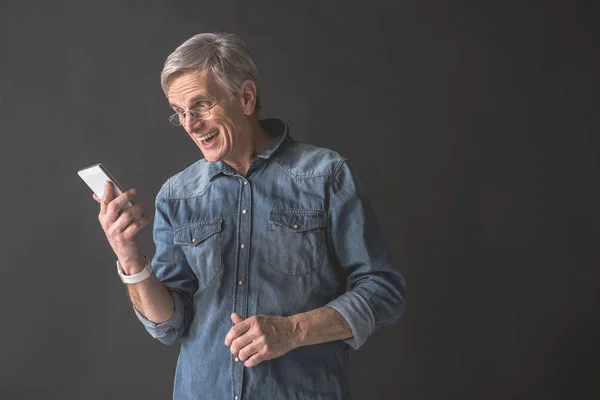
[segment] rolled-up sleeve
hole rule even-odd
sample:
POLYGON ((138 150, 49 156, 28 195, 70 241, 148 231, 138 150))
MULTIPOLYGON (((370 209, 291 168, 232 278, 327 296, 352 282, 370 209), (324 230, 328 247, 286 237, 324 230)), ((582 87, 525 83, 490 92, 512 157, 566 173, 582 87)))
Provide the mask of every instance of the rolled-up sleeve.
POLYGON ((343 340, 356 350, 363 345, 371 334, 379 330, 390 326, 401 316, 405 308, 404 292, 405 282, 401 273, 391 263, 382 231, 362 186, 353 169, 346 159, 342 159, 337 165, 331 185, 329 219, 330 240, 339 265, 347 276, 351 289, 327 304, 341 314, 347 321, 352 331, 353 337, 343 340))
POLYGON ((194 315, 193 297, 198 288, 197 278, 191 269, 183 252, 179 246, 174 245, 173 236, 173 229, 170 223, 168 197, 170 180, 163 185, 156 198, 153 234, 156 249, 155 255, 152 260, 152 266, 155 276, 166 285, 170 292, 174 303, 174 313, 169 320, 161 323, 156 323, 146 319, 134 306, 133 310, 151 336, 165 344, 170 345, 175 343, 187 333, 194 315))

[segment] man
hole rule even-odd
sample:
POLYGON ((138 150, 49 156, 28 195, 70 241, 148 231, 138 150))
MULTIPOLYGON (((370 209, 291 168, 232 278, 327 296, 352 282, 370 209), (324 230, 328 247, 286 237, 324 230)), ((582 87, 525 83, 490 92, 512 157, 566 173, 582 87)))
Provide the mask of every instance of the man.
POLYGON ((121 212, 122 206, 136 196, 134 189, 114 198, 111 185, 101 203, 99 220, 118 259, 118 271, 128 288, 135 312, 151 335, 165 344, 182 343, 175 376, 174 399, 350 399, 348 376, 349 347, 358 349, 374 331, 391 326, 404 310, 404 279, 398 271, 391 266, 382 234, 360 184, 348 160, 333 151, 293 141, 287 125, 278 119, 259 120, 260 97, 258 73, 250 53, 238 35, 203 33, 188 39, 167 58, 161 77, 163 89, 174 112, 169 121, 182 126, 205 157, 166 181, 157 195, 153 235, 157 250, 150 263, 139 250, 134 237, 151 219, 148 213, 139 222, 132 219, 147 208, 141 203, 121 212))

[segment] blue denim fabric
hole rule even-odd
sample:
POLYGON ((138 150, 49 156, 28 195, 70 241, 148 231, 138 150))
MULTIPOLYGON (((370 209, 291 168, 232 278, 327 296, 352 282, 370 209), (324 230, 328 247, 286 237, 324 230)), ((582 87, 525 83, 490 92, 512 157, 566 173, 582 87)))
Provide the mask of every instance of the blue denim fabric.
POLYGON ((175 313, 167 322, 156 324, 146 319, 135 309, 136 314, 153 337, 166 344, 182 343, 173 384, 175 399, 289 399, 349 399, 349 348, 358 349, 373 332, 392 325, 404 311, 404 280, 400 272, 391 265, 382 233, 356 174, 349 162, 334 151, 293 141, 288 126, 278 119, 260 120, 266 131, 276 137, 268 149, 253 159, 246 178, 223 162, 210 163, 202 159, 169 179, 157 194, 153 234, 157 250, 151 262, 156 276, 170 288, 175 306, 175 313), (223 340, 232 326, 230 315, 235 312, 244 317, 262 314, 288 316, 316 309, 325 306, 333 307, 346 319, 352 330, 353 338, 300 348, 248 369, 235 360, 223 340), (345 290, 348 280, 351 290, 345 290))

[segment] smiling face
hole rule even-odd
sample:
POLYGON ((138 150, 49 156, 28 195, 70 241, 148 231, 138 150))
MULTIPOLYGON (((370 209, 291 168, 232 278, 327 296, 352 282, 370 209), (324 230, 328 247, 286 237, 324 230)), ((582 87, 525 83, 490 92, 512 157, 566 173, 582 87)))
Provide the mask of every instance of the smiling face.
POLYGON ((247 103, 242 96, 237 96, 231 101, 226 91, 206 75, 196 72, 187 72, 176 77, 169 84, 167 96, 171 107, 177 112, 202 107, 211 107, 209 118, 199 119, 192 117, 188 114, 185 123, 182 125, 188 134, 200 149, 207 161, 212 162, 234 160, 244 154, 244 150, 249 144, 249 135, 250 125, 247 117, 252 114, 253 110, 248 114, 249 109, 247 103))

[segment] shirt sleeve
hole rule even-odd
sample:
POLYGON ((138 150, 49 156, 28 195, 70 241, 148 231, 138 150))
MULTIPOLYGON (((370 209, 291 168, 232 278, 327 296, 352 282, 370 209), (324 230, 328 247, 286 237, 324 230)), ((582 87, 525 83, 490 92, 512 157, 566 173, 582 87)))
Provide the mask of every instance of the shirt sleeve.
POLYGON ((361 347, 372 333, 390 326, 401 316, 405 308, 404 290, 405 284, 403 276, 391 263, 382 231, 362 186, 353 169, 346 159, 342 159, 338 164, 332 180, 329 217, 330 230, 330 239, 339 265, 347 275, 350 286, 350 290, 327 304, 338 312, 345 318, 352 330, 353 337, 343 340, 354 349, 361 347))
POLYGON ((156 247, 156 251, 152 261, 153 271, 157 278, 165 284, 169 290, 173 299, 175 311, 169 320, 161 323, 156 323, 146 319, 134 306, 133 310, 151 336, 165 344, 170 345, 175 343, 186 334, 194 316, 193 295, 198 289, 197 277, 191 269, 183 252, 179 246, 174 245, 173 234, 173 228, 170 223, 169 214, 169 205, 166 200, 168 193, 170 180, 163 185, 156 198, 153 237, 156 247))

